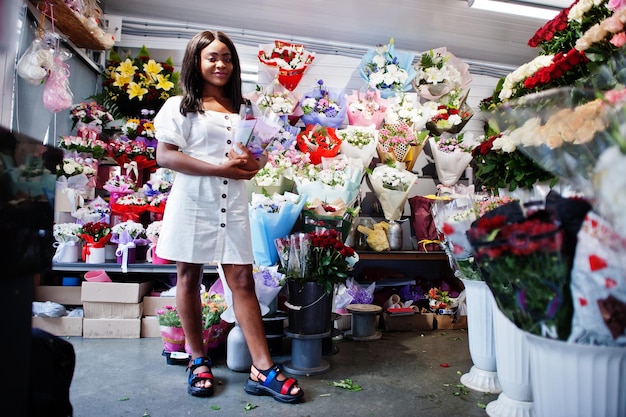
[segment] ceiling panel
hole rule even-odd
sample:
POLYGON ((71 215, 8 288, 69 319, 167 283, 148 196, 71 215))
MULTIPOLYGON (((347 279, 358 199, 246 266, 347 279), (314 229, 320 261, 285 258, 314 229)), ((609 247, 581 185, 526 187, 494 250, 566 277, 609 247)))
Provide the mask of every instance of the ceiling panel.
MULTIPOLYGON (((393 36, 397 49, 420 52, 443 46, 457 56, 465 60, 514 68, 534 58, 539 51, 527 47, 527 40, 546 22, 538 19, 487 12, 470 8, 465 0, 395 0, 391 2, 376 0, 312 0, 293 2, 282 0, 231 0, 218 2, 202 0, 99 0, 105 14, 119 15, 138 20, 161 21, 173 26, 191 24, 195 28, 222 29, 230 35, 242 35, 244 40, 247 33, 265 33, 268 39, 279 39, 305 42, 312 39, 344 47, 367 48, 387 42, 393 36)), ((145 25, 151 36, 155 36, 154 26, 145 25)), ((190 36, 188 31, 175 36, 180 38, 190 36)), ((256 36, 249 43, 258 43, 256 36)))

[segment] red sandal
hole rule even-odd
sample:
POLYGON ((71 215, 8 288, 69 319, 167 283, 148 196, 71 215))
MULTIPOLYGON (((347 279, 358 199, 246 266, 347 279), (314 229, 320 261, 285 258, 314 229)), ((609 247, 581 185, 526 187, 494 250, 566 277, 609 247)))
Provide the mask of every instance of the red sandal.
POLYGON ((188 365, 189 372, 187 392, 193 396, 205 397, 212 396, 214 392, 213 379, 213 375, 211 371, 211 360, 207 357, 198 357, 198 358, 191 360, 188 365), (207 388, 203 387, 197 387, 195 383, 207 380, 211 381, 211 386, 207 388), (209 372, 202 372, 195 374, 192 372, 200 366, 205 366, 209 368, 209 372))
POLYGON ((277 401, 285 403, 295 403, 301 400, 304 394, 301 388, 297 394, 289 394, 293 388, 298 386, 297 381, 293 378, 287 378, 283 381, 278 380, 277 377, 281 370, 279 366, 275 364, 272 367, 266 370, 259 370, 255 367, 258 372, 257 376, 261 374, 265 376, 264 382, 259 379, 255 381, 250 378, 247 380, 244 388, 247 393, 254 395, 266 395, 271 396, 277 401))

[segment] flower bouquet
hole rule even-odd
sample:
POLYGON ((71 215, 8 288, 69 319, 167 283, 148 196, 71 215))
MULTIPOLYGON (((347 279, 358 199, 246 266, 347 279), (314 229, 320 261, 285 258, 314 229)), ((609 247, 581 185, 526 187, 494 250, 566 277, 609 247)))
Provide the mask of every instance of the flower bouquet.
MULTIPOLYGON (((82 250, 82 257, 83 261, 86 261, 88 256, 92 254, 92 250, 96 249, 100 249, 104 250, 105 245, 108 243, 112 236, 111 232, 111 228, 108 223, 100 222, 88 222, 81 226, 78 235, 85 243, 82 250)), ((102 257, 104 259, 104 252, 102 257)))
POLYGON ((525 154, 545 170, 557 176, 562 180, 569 183, 586 196, 595 195, 591 179, 596 162, 604 151, 615 144, 612 138, 604 133, 609 126, 609 115, 611 108, 605 101, 596 97, 593 91, 566 87, 543 91, 501 104, 491 116, 489 123, 496 126, 504 133, 499 140, 503 142, 503 146, 514 147, 525 154))
POLYGON ((379 158, 382 163, 393 162, 404 162, 406 169, 411 171, 426 141, 428 131, 422 131, 416 134, 412 126, 403 121, 397 124, 391 124, 385 123, 378 132, 378 139, 377 150, 379 158))
POLYGON ((66 157, 80 156, 85 157, 90 157, 96 159, 102 159, 106 152, 106 143, 98 139, 92 135, 85 135, 83 136, 63 136, 58 144, 59 148, 63 149, 66 157))
POLYGON ((149 147, 143 142, 131 140, 125 140, 121 137, 113 140, 108 143, 107 150, 108 155, 113 158, 120 167, 125 170, 125 175, 131 175, 135 178, 137 183, 142 183, 143 170, 147 170, 152 173, 157 169, 156 162, 155 148, 149 147))
POLYGON ((275 264, 278 260, 278 255, 274 244, 274 240, 279 237, 285 236, 290 233, 306 201, 306 195, 299 195, 286 192, 283 194, 274 194, 271 196, 253 193, 249 205, 250 229, 253 245, 253 253, 256 265, 263 266, 270 266, 275 264))
POLYGON ((438 103, 434 102, 427 102, 423 104, 419 103, 419 96, 415 93, 402 93, 389 99, 386 113, 385 114, 384 122, 388 124, 394 124, 405 123, 411 125, 415 131, 419 131, 423 130, 427 122, 435 114, 438 103))
MULTIPOLYGON (((69 205, 64 206, 71 209, 63 209, 63 206, 58 206, 58 211, 73 211, 76 207, 75 201, 82 199, 93 199, 95 192, 95 185, 98 163, 96 159, 79 157, 73 158, 72 157, 63 159, 61 164, 56 167, 57 173, 56 191, 57 195, 65 195, 65 200, 62 196, 58 199, 63 202, 68 201, 69 205)), ((82 205, 82 201, 78 205, 82 205)))
POLYGON ((354 89, 352 95, 346 95, 347 115, 349 124, 353 126, 367 126, 374 125, 375 129, 378 129, 384 120, 388 103, 386 99, 381 98, 379 89, 368 89, 364 92, 354 89))
POLYGON ((319 87, 311 91, 304 93, 300 101, 300 107, 303 113, 301 119, 304 124, 320 125, 332 128, 339 128, 344 121, 347 110, 345 94, 343 89, 330 89, 324 85, 324 81, 320 79, 317 83, 319 87))
POLYGON ((285 116, 290 115, 294 112, 299 101, 294 94, 283 86, 275 79, 272 83, 263 88, 256 86, 256 91, 250 95, 250 99, 257 107, 263 111, 269 110, 278 115, 285 116))
POLYGON ((310 162, 315 165, 320 164, 323 157, 333 157, 337 155, 340 149, 341 141, 336 135, 335 128, 318 125, 308 124, 303 131, 297 135, 296 142, 298 149, 302 152, 309 154, 310 162))
MULTIPOLYGON (((214 349, 225 342, 229 326, 223 319, 223 315, 228 308, 224 295, 215 293, 203 292, 201 296, 202 313, 203 345, 205 350, 214 349)), ((186 350, 190 353, 189 349, 186 345, 186 350)))
POLYGON ((258 59, 270 73, 272 77, 277 79, 280 84, 291 91, 295 90, 309 65, 315 60, 315 54, 306 50, 303 44, 296 44, 275 40, 274 44, 261 44, 258 53, 258 59))
POLYGON ((446 186, 451 186, 457 183, 459 179, 471 161, 472 159, 472 151, 476 144, 473 140, 473 135, 470 133, 461 133, 457 135, 445 134, 439 137, 429 137, 429 145, 432 152, 439 181, 446 186))
POLYGON ((556 177, 543 169, 530 158, 515 147, 500 139, 502 135, 498 133, 484 136, 472 151, 472 160, 471 164, 477 184, 496 194, 503 190, 510 192, 532 188, 534 184, 549 181, 555 181, 556 177))
POLYGON ((72 106, 70 112, 70 117, 72 121, 72 128, 77 130, 78 136, 83 137, 89 137, 93 136, 93 139, 97 139, 107 125, 114 120, 113 116, 101 105, 94 101, 89 102, 81 102, 72 106))
POLYGON ((76 262, 78 259, 78 251, 81 239, 79 235, 81 227, 78 223, 57 223, 53 225, 53 236, 55 240, 53 245, 56 249, 55 253, 52 259, 53 263, 64 262, 76 262))
POLYGON ((412 66, 414 55, 410 53, 400 52, 395 52, 394 40, 392 37, 388 45, 380 45, 373 49, 368 50, 361 60, 359 67, 359 73, 362 79, 367 82, 370 87, 381 91, 381 97, 386 98, 394 95, 398 92, 408 91, 411 87, 411 83, 417 74, 415 70, 412 66))
POLYGON ((436 287, 430 288, 428 292, 424 296, 428 301, 429 308, 433 313, 442 315, 445 314, 453 314, 458 306, 458 299, 450 296, 452 295, 447 286, 440 287, 436 287))
POLYGON ((174 71, 173 61, 169 58, 162 63, 150 58, 147 47, 142 46, 139 51, 137 57, 123 59, 112 49, 103 74, 102 93, 105 107, 128 118, 139 117, 142 109, 158 111, 165 101, 170 97, 178 94, 177 84, 178 86, 179 73, 174 71))
POLYGON ((521 329, 536 334, 564 340, 569 336, 571 326, 572 302, 570 290, 570 272, 571 262, 564 250, 564 233, 558 221, 546 210, 539 210, 527 216, 523 212, 518 201, 514 201, 491 210, 475 221, 467 232, 469 240, 474 250, 475 259, 502 313, 521 329))
POLYGON ((128 141, 134 141, 138 143, 142 143, 149 148, 156 149, 158 141, 155 137, 155 134, 153 120, 155 114, 155 110, 141 109, 141 118, 130 118, 126 120, 125 124, 121 126, 121 131, 122 139, 128 141))
POLYGON ((456 89, 465 89, 471 84, 472 78, 469 69, 469 65, 456 57, 452 53, 448 53, 446 48, 442 47, 426 52, 421 55, 419 63, 414 66, 418 74, 413 80, 413 86, 420 96, 427 100, 435 101, 456 89))
POLYGON ((452 133, 459 133, 473 116, 473 111, 466 102, 466 98, 469 90, 454 89, 439 100, 436 110, 432 115, 430 120, 426 124, 426 128, 430 130, 433 135, 440 135, 445 132, 452 133))
POLYGON ((297 282, 317 282, 329 295, 333 293, 334 284, 345 284, 348 277, 348 273, 358 260, 358 255, 353 248, 344 244, 339 231, 330 229, 306 233, 298 233, 276 239, 275 243, 278 251, 280 263, 279 271, 285 274, 286 278, 297 282))
POLYGON ((139 193, 135 193, 122 196, 113 204, 111 204, 111 213, 119 217, 122 222, 130 220, 137 221, 140 215, 148 210, 149 204, 147 198, 139 193))
POLYGON ((110 241, 117 244, 116 254, 118 261, 122 266, 122 272, 127 272, 127 265, 130 263, 134 263, 136 259, 136 249, 138 245, 147 245, 149 241, 146 236, 146 232, 144 226, 140 223, 128 219, 127 221, 119 223, 113 226, 111 230, 112 234, 110 241))
POLYGON ((296 148, 295 139, 283 145, 274 143, 268 153, 268 159, 266 164, 252 179, 249 184, 254 192, 262 194, 269 195, 276 193, 280 194, 293 191, 294 186, 293 175, 294 171, 304 168, 310 161, 309 154, 302 152, 296 148))
POLYGON ((406 202, 411 188, 417 179, 417 175, 407 170, 401 170, 395 167, 387 165, 378 165, 368 176, 376 196, 380 202, 386 219, 390 221, 395 221, 400 219, 404 210, 404 206, 406 202))
POLYGON ((294 176, 294 180, 298 193, 307 196, 309 202, 316 198, 325 201, 331 201, 341 198, 346 204, 351 205, 357 198, 363 174, 362 161, 349 158, 343 155, 339 155, 333 158, 322 158, 321 164, 317 165, 310 165, 296 172, 294 176))
POLYGON ((81 207, 71 212, 71 216, 75 218, 78 224, 84 224, 90 222, 99 222, 110 223, 110 206, 102 197, 98 196, 81 207))
POLYGON ((341 197, 331 202, 325 202, 317 198, 312 201, 306 203, 303 209, 304 231, 308 232, 323 229, 332 229, 340 231, 344 242, 346 242, 349 233, 352 227, 354 220, 358 214, 359 208, 349 208, 341 197))
POLYGON ((336 130, 336 134, 341 141, 340 153, 350 158, 362 160, 363 165, 363 169, 367 169, 375 155, 378 142, 378 131, 374 124, 367 127, 363 126, 356 126, 350 125, 344 129, 336 130))
POLYGON ((114 204, 120 196, 134 193, 136 190, 136 182, 130 176, 126 175, 112 175, 106 182, 103 186, 103 188, 110 193, 109 202, 110 204, 114 204))

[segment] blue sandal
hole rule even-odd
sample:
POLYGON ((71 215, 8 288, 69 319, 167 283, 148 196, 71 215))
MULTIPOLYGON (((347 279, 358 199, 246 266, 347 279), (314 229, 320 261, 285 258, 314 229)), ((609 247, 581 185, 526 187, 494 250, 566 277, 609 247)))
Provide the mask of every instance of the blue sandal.
POLYGON ((205 397, 212 396, 214 392, 213 381, 213 375, 211 371, 211 360, 207 357, 199 357, 190 361, 187 368, 189 369, 188 386, 187 390, 190 395, 194 396, 205 397), (205 381, 206 380, 211 381, 211 386, 207 388, 201 387, 197 387, 195 384, 201 381, 205 381), (209 368, 209 372, 202 372, 195 374, 192 372, 200 366, 205 366, 209 368))
POLYGON ((278 380, 277 377, 281 370, 279 366, 275 364, 270 369, 264 370, 259 370, 255 367, 257 371, 257 382, 248 377, 244 388, 247 393, 260 396, 265 395, 271 396, 277 401, 285 403, 295 403, 301 400, 304 394, 301 388, 297 394, 290 394, 293 388, 298 386, 297 381, 293 378, 287 378, 283 381, 278 380), (265 376, 265 380, 261 381, 258 377, 261 374, 265 376))

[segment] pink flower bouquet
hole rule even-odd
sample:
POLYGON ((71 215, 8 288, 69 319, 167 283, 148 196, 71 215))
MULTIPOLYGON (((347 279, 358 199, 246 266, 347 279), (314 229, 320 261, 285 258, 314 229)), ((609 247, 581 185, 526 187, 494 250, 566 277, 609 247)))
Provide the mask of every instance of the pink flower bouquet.
POLYGON ((377 130, 384 120, 388 104, 387 100, 382 98, 379 90, 371 89, 366 90, 368 91, 362 92, 354 89, 352 94, 346 96, 347 114, 349 124, 355 126, 367 126, 374 125, 377 130))

